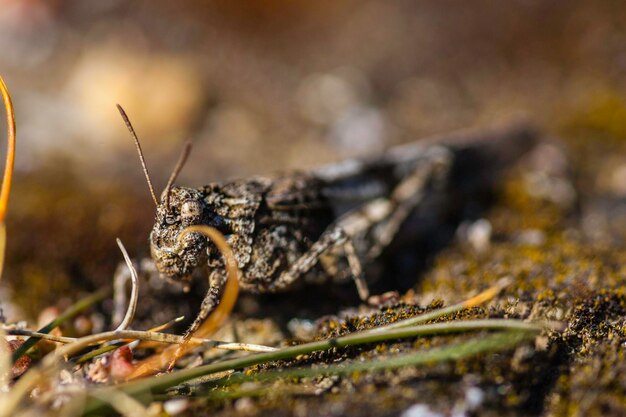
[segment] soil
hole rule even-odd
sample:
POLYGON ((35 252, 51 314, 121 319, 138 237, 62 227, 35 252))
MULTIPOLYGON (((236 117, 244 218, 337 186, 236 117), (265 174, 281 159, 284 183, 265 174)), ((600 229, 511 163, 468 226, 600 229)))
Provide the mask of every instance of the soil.
MULTIPOLYGON (((72 1, 31 2, 0 32, 1 70, 16 103, 19 132, 18 158, 7 222, 7 255, 0 295, 4 315, 9 321, 26 320, 34 326, 43 310, 62 310, 83 295, 110 284, 122 259, 114 240, 120 237, 135 260, 149 256, 147 240, 154 210, 129 139, 113 105, 117 100, 125 105, 144 143, 156 183, 165 183, 177 153, 176 139, 197 138, 196 147, 179 182, 195 186, 221 179, 317 165, 359 154, 375 154, 386 146, 470 126, 485 128, 526 117, 544 132, 541 145, 504 174, 491 194, 465 216, 425 239, 438 242, 445 229, 445 244, 423 251, 409 245, 368 269, 375 294, 397 289, 402 297, 377 309, 361 305, 352 284, 310 287, 283 294, 241 297, 232 318, 215 337, 279 346, 335 336, 395 321, 467 299, 508 276, 513 283, 489 303, 444 319, 512 318, 561 322, 564 331, 547 331, 512 350, 459 361, 381 372, 275 382, 254 395, 237 396, 237 385, 226 399, 193 398, 181 416, 625 416, 626 412, 626 90, 624 83, 624 10, 614 1, 477 3, 470 6, 443 2, 295 2, 287 9, 275 1, 252 7, 246 2, 186 2, 173 8, 170 2, 109 6, 93 11, 72 1), (339 110, 320 92, 327 84, 338 88, 329 94, 350 104, 339 110), (354 130, 376 134, 368 143, 352 140, 354 130)), ((482 335, 466 334, 413 339, 333 350, 243 370, 250 373, 279 368, 371 360, 412 352, 482 335)), ((206 283, 200 278, 189 293, 155 280, 142 282, 135 328, 145 329, 183 314, 189 321, 199 305, 206 283)), ((76 336, 109 328, 113 305, 109 301, 61 328, 64 336, 76 336)), ((214 351, 191 356, 188 362, 214 360, 214 351)))

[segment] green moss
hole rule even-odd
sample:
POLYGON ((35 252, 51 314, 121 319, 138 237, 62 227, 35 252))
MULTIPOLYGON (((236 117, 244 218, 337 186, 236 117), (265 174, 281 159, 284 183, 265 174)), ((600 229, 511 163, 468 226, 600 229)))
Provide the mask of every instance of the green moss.
MULTIPOLYGON (((471 296, 504 276, 513 277, 513 283, 504 293, 484 307, 465 310, 439 320, 459 320, 490 317, 510 317, 538 320, 557 320, 566 324, 564 333, 551 332, 539 338, 534 345, 523 346, 512 352, 416 369, 407 369, 375 375, 359 374, 350 378, 350 396, 334 395, 332 400, 344 405, 358 403, 364 415, 400 410, 417 401, 431 404, 434 409, 446 412, 461 398, 464 385, 469 381, 483 389, 486 404, 480 415, 623 415, 626 411, 626 366, 624 361, 626 352, 626 251, 604 243, 584 240, 568 231, 570 214, 548 203, 535 201, 524 193, 518 177, 505 184, 500 203, 488 215, 497 237, 487 253, 478 254, 465 245, 454 244, 438 254, 416 290, 416 300, 435 299, 428 305, 400 304, 369 315, 353 317, 345 320, 331 319, 325 322, 318 337, 333 337, 397 321, 471 296), (546 239, 541 245, 518 244, 515 240, 516 232, 525 228, 537 228, 545 231, 546 239)), ((420 338, 409 341, 383 343, 316 354, 279 366, 293 366, 305 363, 330 363, 349 360, 368 360, 405 351, 430 348, 467 335, 420 338)), ((309 406, 324 404, 329 398, 329 394, 319 401, 307 400, 309 406)), ((277 409, 268 405, 267 411, 277 409)))
MULTIPOLYGON (((507 177, 491 210, 484 214, 493 226, 493 240, 488 251, 479 254, 464 244, 454 242, 436 255, 419 281, 412 296, 404 296, 401 303, 365 313, 356 311, 348 318, 330 317, 320 321, 316 338, 334 337, 395 322, 469 298, 505 276, 513 278, 511 286, 487 305, 464 310, 439 321, 491 318, 512 318, 562 321, 567 329, 562 333, 549 332, 513 351, 450 363, 376 373, 363 372, 334 380, 324 378, 280 381, 266 388, 265 394, 254 396, 252 411, 238 409, 234 398, 199 404, 202 415, 293 415, 304 409, 308 415, 394 415, 416 402, 427 403, 439 412, 451 414, 455 405, 462 403, 467 387, 479 387, 485 395, 484 404, 477 414, 491 416, 550 415, 602 415, 617 416, 626 414, 626 321, 626 250, 619 243, 586 239, 576 223, 580 215, 529 195, 522 172, 516 171, 507 177), (518 243, 519 232, 529 229, 541 230, 546 238, 538 245, 518 243)), ((130 216, 115 226, 116 213, 102 214, 113 208, 94 203, 94 198, 113 199, 122 207, 133 206, 134 198, 119 196, 113 189, 87 195, 72 190, 72 182, 64 181, 68 193, 57 201, 58 191, 46 193, 41 184, 20 185, 14 202, 30 207, 10 216, 21 228, 11 227, 9 280, 18 291, 16 298, 36 312, 60 294, 70 290, 69 277, 94 275, 94 287, 109 281, 113 267, 119 260, 112 238, 105 237, 137 218, 130 216), (47 242, 62 249, 50 258, 52 249, 33 239, 39 232, 52 236, 47 242), (70 267, 79 260, 90 267, 77 272, 70 267), (68 209, 87 211, 91 215, 80 217, 72 216, 68 209), (28 282, 29 291, 19 292, 21 282, 28 282), (49 209, 40 219, 41 205, 49 209), (96 225, 95 235, 84 230, 96 225), (33 296, 40 304, 32 303, 33 296)), ((250 374, 268 369, 354 361, 366 361, 438 346, 461 340, 471 335, 449 335, 387 342, 302 355, 293 360, 253 367, 243 371, 250 374)), ((586 185, 593 184, 594 154, 585 160, 577 153, 575 171, 580 174, 581 196, 585 198, 597 192, 586 185)), ((139 222, 127 232, 138 238, 137 247, 145 247, 144 234, 137 231, 139 222)), ((137 204, 137 212, 145 213, 145 205, 137 204)))

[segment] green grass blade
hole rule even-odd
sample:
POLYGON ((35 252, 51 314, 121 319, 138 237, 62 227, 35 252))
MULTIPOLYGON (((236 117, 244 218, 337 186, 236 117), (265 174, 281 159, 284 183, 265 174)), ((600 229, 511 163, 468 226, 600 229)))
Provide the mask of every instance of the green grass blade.
MULTIPOLYGON (((382 332, 360 332, 341 337, 318 341, 286 348, 273 352, 252 355, 175 372, 154 378, 149 378, 118 385, 113 388, 101 388, 100 390, 105 392, 110 389, 121 390, 134 397, 145 397, 198 377, 234 369, 239 369, 259 364, 277 360, 294 358, 299 355, 339 347, 352 346, 362 344, 420 336, 455 333, 482 330, 508 330, 535 334, 542 329, 542 325, 527 323, 517 320, 496 319, 491 320, 457 321, 394 329, 382 332)), ((93 399, 87 404, 86 412, 93 412, 106 404, 93 399)))
POLYGON ((359 372, 389 370, 412 366, 428 365, 442 362, 459 360, 489 352, 498 352, 508 350, 534 337, 532 333, 521 331, 505 331, 471 339, 466 341, 413 353, 384 359, 365 362, 358 362, 342 365, 321 366, 262 372, 254 375, 237 374, 226 377, 220 380, 211 382, 212 385, 225 386, 247 382, 269 382, 284 378, 289 379, 309 378, 327 375, 348 375, 359 372))

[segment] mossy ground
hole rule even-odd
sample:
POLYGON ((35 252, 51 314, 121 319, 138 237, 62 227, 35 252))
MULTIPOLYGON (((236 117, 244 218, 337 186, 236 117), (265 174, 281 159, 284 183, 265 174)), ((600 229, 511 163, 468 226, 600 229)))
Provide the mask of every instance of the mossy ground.
MULTIPOLYGON (((490 247, 480 251, 462 239, 456 239, 430 259, 426 268, 414 277, 414 287, 403 295, 399 302, 376 309, 361 307, 343 293, 352 293, 354 288, 316 288, 285 295, 243 299, 233 321, 241 329, 250 324, 250 317, 267 318, 274 330, 258 343, 281 334, 282 344, 296 343, 287 323, 294 317, 312 319, 318 328, 308 338, 326 338, 389 323, 468 298, 505 277, 512 277, 512 283, 503 293, 487 304, 439 320, 510 318, 559 321, 565 324, 564 332, 548 332, 511 351, 481 356, 456 362, 339 377, 279 381, 268 385, 231 387, 224 399, 205 399, 200 395, 192 401, 186 415, 241 416, 323 416, 332 415, 373 416, 398 415, 416 403, 445 416, 463 412, 467 415, 504 416, 544 415, 549 416, 617 416, 626 415, 626 252, 623 240, 626 230, 617 219, 606 229, 590 230, 585 226, 589 219, 608 218, 620 207, 621 198, 603 190, 601 162, 608 151, 618 155, 626 150, 626 142, 616 139, 598 142, 596 146, 574 139, 565 142, 569 147, 572 164, 567 179, 577 186, 578 202, 566 207, 532 195, 525 181, 530 168, 523 164, 508 172, 497 192, 492 206, 482 214, 493 225, 490 247), (480 401, 472 403, 471 394, 480 393, 480 401), (539 239, 523 238, 530 232, 539 239)), ((115 258, 112 244, 103 249, 100 239, 113 240, 102 231, 105 220, 128 222, 111 210, 119 205, 133 207, 140 213, 147 205, 131 196, 120 197, 106 187, 92 192, 104 200, 117 199, 116 205, 97 203, 70 191, 63 199, 39 191, 41 186, 25 184, 16 194, 16 201, 31 201, 30 208, 13 214, 24 225, 19 230, 14 226, 9 248, 9 278, 19 301, 31 315, 52 302, 57 293, 100 286, 116 262, 92 255, 97 252, 115 258), (40 247, 35 233, 81 243, 69 247, 49 248, 35 257, 25 256, 40 247), (99 222, 100 235, 86 241, 85 222, 99 222), (92 274, 83 285, 67 277, 92 274), (50 287, 50 273, 65 271, 62 276, 50 287), (70 209, 82 213, 82 217, 60 215, 70 209), (32 223, 42 212, 33 207, 49 207, 45 216, 32 223), (37 187, 37 202, 24 191, 37 187), (77 270, 67 269, 66 260, 72 258, 77 270), (61 216, 61 223, 53 223, 54 216, 61 216), (24 285, 35 292, 21 292, 24 285)), ((422 338, 331 350, 249 369, 248 373, 297 366, 371 360, 443 345, 477 336, 470 334, 422 338)), ((163 321, 163 314, 173 316, 192 305, 182 294, 152 298, 148 290, 142 293, 139 320, 163 321), (150 313, 159 310, 158 319, 150 313)), ((267 325, 257 324, 256 332, 262 334, 267 325)), ((141 223, 132 224, 130 231, 142 227, 141 223)))
MULTIPOLYGON (((415 403, 446 415, 527 416, 626 416, 625 321, 626 266, 626 89, 624 83, 624 9, 617 1, 573 2, 349 2, 295 2, 286 9, 275 2, 182 2, 173 11, 170 1, 152 1, 149 6, 84 8, 73 2, 30 2, 4 30, 3 73, 16 100, 20 146, 26 151, 63 142, 70 159, 57 159, 40 150, 42 165, 18 149, 18 165, 24 164, 15 179, 8 218, 7 262, 1 289, 11 288, 10 298, 0 293, 8 320, 28 318, 31 324, 48 305, 62 309, 85 293, 109 284, 121 257, 114 243, 119 236, 135 259, 146 255, 153 207, 144 185, 132 187, 142 179, 129 141, 103 152, 89 143, 127 137, 111 123, 90 125, 88 120, 106 115, 101 92, 112 91, 107 104, 114 115, 113 102, 131 106, 133 121, 144 140, 151 140, 146 152, 172 153, 172 139, 187 135, 197 138, 196 157, 185 170, 196 186, 215 179, 325 163, 347 149, 327 137, 336 125, 303 115, 304 93, 315 79, 339 81, 343 98, 358 98, 353 110, 372 109, 389 122, 382 139, 389 144, 472 125, 491 126, 523 114, 563 141, 570 164, 564 175, 577 192, 575 204, 565 207, 529 191, 526 165, 507 173, 490 208, 482 214, 493 227, 490 247, 479 252, 461 238, 431 256, 419 274, 403 274, 400 267, 384 275, 385 280, 410 284, 400 303, 377 310, 360 308, 353 286, 312 288, 279 296, 241 297, 234 319, 241 337, 257 337, 256 343, 296 343, 288 325, 293 317, 319 324, 307 338, 321 338, 386 323, 467 298, 508 275, 514 283, 488 305, 446 319, 511 317, 564 322, 565 332, 545 334, 513 351, 448 364, 340 378, 280 382, 252 397, 194 401, 188 416, 371 416, 398 415, 415 403), (161 70, 165 61, 201 73, 203 88, 189 87, 189 74, 161 70), (161 88, 127 82, 137 68, 156 68, 148 80, 161 88), (162 98, 165 90, 187 103, 199 101, 191 112, 162 98), (33 15, 45 37, 29 35, 33 15), (479 405, 467 408, 477 388, 482 395, 479 405), (11 316, 7 304, 18 304, 23 315, 11 316), (111 171, 125 173, 116 186, 111 171), (153 115, 168 115, 163 128, 153 115)), ((285 367, 386 357, 470 337, 465 334, 334 350, 266 367, 285 367)), ((202 293, 183 294, 175 289, 142 286, 135 327, 143 329, 181 314, 192 316, 202 293)), ((147 155, 157 184, 165 181, 173 165, 147 155)), ((111 302, 90 317, 93 331, 109 327, 111 302)), ((77 323, 67 323, 64 335, 80 334, 77 323)), ((219 336, 232 333, 228 324, 219 336)), ((335 107, 320 107, 334 115, 335 107)))
MULTIPOLYGON (((506 416, 538 415, 553 416, 620 416, 626 414, 626 252, 621 240, 623 230, 614 227, 604 236, 589 237, 582 226, 586 218, 617 204, 613 195, 601 195, 597 188, 584 188, 597 183, 598 171, 593 165, 601 161, 601 150, 581 159, 580 154, 573 157, 572 176, 579 186, 578 203, 568 208, 531 196, 523 186, 524 168, 509 174, 499 191, 497 201, 485 215, 494 228, 490 249, 480 252, 458 240, 434 256, 429 268, 419 278, 414 292, 409 292, 399 303, 370 314, 355 314, 345 319, 329 318, 318 323, 318 337, 337 336, 410 317, 432 308, 466 299, 505 276, 513 277, 513 284, 486 306, 465 311, 444 320, 459 320, 473 318, 511 318, 560 321, 566 326, 563 332, 549 332, 510 352, 483 356, 455 363, 339 378, 276 383, 271 392, 254 399, 240 399, 211 404, 210 409, 216 415, 398 415, 412 405, 423 404, 431 411, 449 415, 462 410, 469 415, 506 416), (484 396, 479 406, 468 409, 467 394, 473 388, 479 388, 484 396), (542 235, 540 241, 526 241, 519 236, 529 229, 542 235), (614 202, 599 207, 593 203, 597 198, 614 202)), ((444 344, 471 336, 437 337, 332 350, 286 363, 272 364, 269 368, 343 361, 364 361, 444 344)), ((623 152, 622 141, 601 142, 597 149, 623 152)), ((571 149, 576 152, 589 147, 573 141, 571 149)))

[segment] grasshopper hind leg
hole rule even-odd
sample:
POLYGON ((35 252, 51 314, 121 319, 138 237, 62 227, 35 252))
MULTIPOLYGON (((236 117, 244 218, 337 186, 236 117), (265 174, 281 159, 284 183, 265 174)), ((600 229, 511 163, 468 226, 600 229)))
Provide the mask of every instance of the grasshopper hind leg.
POLYGON ((343 250, 343 255, 347 258, 349 266, 351 270, 352 277, 355 281, 360 298, 365 302, 369 296, 369 290, 363 276, 362 267, 353 244, 348 234, 339 226, 334 226, 322 234, 320 238, 310 247, 308 251, 299 258, 270 285, 268 286, 267 291, 272 292, 287 288, 303 276, 317 264, 319 263, 323 255, 327 254, 334 249, 339 249, 343 250))
POLYGON ((348 262, 351 271, 352 277, 356 285, 359 296, 362 301, 368 301, 370 292, 364 277, 363 269, 352 240, 347 239, 344 245, 344 252, 348 262))
POLYGON ((425 197, 428 188, 440 189, 444 187, 450 172, 453 157, 450 151, 442 147, 434 147, 429 150, 425 159, 414 168, 392 191, 390 195, 386 200, 390 205, 389 211, 386 217, 380 221, 373 224, 368 234, 366 241, 369 247, 365 256, 366 260, 372 260, 378 257, 391 242, 405 221, 415 209, 419 207, 425 197))
MULTIPOLYGON (((362 262, 369 263, 379 256, 392 240, 405 220, 423 201, 429 188, 441 188, 447 179, 452 161, 452 153, 443 147, 432 147, 426 151, 424 155, 396 186, 388 197, 377 198, 343 215, 321 235, 319 239, 267 289, 273 291, 285 288, 304 275, 325 256, 337 257, 342 255, 346 258, 360 297, 364 302, 369 300, 369 291, 363 275, 362 262)), ((332 274, 337 272, 335 265, 325 269, 332 274)))

